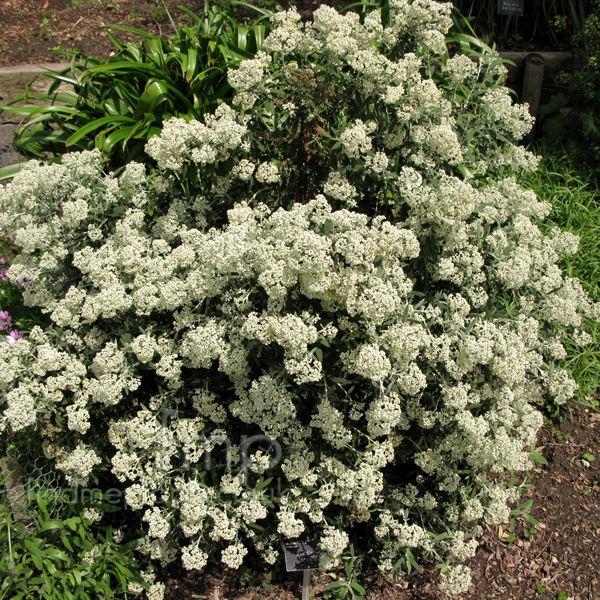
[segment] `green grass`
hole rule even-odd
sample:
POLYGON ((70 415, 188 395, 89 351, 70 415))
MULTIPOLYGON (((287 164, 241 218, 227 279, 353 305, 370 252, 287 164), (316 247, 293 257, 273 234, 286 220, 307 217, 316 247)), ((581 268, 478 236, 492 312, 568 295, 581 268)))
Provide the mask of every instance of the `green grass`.
MULTIPOLYGON (((544 223, 544 229, 558 226, 580 237, 580 245, 578 254, 565 258, 561 264, 566 275, 579 278, 594 301, 600 302, 600 185, 598 179, 590 168, 576 163, 571 156, 560 149, 555 148, 551 149, 542 147, 539 151, 543 158, 538 171, 526 176, 526 184, 537 192, 539 199, 552 203, 553 210, 544 223)), ((563 364, 580 386, 577 399, 581 403, 596 407, 600 404, 599 400, 595 396, 600 387, 600 323, 587 319, 587 329, 594 342, 581 348, 569 340, 565 345, 569 354, 563 364)))

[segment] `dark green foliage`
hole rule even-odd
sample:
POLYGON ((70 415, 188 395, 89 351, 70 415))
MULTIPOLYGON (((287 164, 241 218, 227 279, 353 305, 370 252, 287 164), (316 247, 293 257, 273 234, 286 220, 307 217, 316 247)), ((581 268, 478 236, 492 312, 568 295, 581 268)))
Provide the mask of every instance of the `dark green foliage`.
POLYGON ((498 0, 454 0, 453 4, 462 14, 471 19, 479 37, 490 43, 494 42, 501 43, 508 50, 525 46, 529 49, 556 49, 560 47, 568 47, 572 36, 582 31, 586 14, 587 0, 525 0, 523 17, 498 15, 498 0))
POLYGON ((579 160, 595 168, 600 164, 600 87, 598 83, 600 76, 600 0, 594 0, 590 12, 585 21, 582 29, 573 38, 573 44, 581 60, 581 66, 575 73, 561 73, 557 81, 565 87, 565 92, 553 95, 547 103, 541 107, 539 115, 542 122, 544 136, 550 141, 569 145, 579 160))
POLYGON ((131 553, 139 544, 138 540, 121 546, 113 541, 113 532, 111 528, 94 526, 92 522, 84 517, 79 506, 66 504, 67 513, 60 520, 51 518, 48 505, 39 492, 30 499, 36 504, 32 522, 14 524, 6 503, 2 507, 3 517, 0 523, 0 541, 2 549, 0 560, 0 600, 95 600, 100 597, 107 600, 117 597, 130 598, 138 595, 127 593, 128 584, 133 583, 146 586, 139 574, 139 568, 131 553))

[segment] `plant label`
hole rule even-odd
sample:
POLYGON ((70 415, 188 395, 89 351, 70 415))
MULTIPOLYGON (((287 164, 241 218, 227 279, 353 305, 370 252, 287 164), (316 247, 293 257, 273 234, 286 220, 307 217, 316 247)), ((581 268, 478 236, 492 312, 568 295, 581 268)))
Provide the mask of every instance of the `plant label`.
POLYGON ((287 572, 294 572, 306 570, 313 570, 319 568, 320 553, 307 543, 300 541, 291 541, 286 543, 285 561, 287 572))
POLYGON ((498 0, 498 9, 497 13, 500 15, 517 16, 523 16, 524 12, 524 0, 498 0))

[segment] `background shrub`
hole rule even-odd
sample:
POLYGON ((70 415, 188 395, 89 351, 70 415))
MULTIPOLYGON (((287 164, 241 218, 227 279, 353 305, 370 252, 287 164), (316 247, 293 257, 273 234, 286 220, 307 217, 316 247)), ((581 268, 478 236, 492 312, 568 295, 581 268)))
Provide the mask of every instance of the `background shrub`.
MULTIPOLYGON (((567 145, 577 154, 580 161, 596 169, 600 161, 600 122, 598 116, 600 112, 600 92, 597 82, 600 75, 600 4, 597 0, 592 3, 582 28, 573 38, 573 43, 582 61, 581 67, 573 73, 561 73, 557 80, 568 89, 568 93, 560 93, 552 96, 548 102, 540 108, 544 135, 550 142, 559 142, 567 145)), ((590 176, 595 177, 597 172, 592 172, 590 176)))

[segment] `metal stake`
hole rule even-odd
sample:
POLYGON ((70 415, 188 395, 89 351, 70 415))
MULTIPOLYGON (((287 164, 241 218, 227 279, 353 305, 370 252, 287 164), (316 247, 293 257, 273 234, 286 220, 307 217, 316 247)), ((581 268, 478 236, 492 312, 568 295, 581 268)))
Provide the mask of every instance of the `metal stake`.
POLYGON ((302 600, 309 600, 310 589, 311 579, 312 570, 305 569, 303 572, 303 579, 302 596, 302 600))

